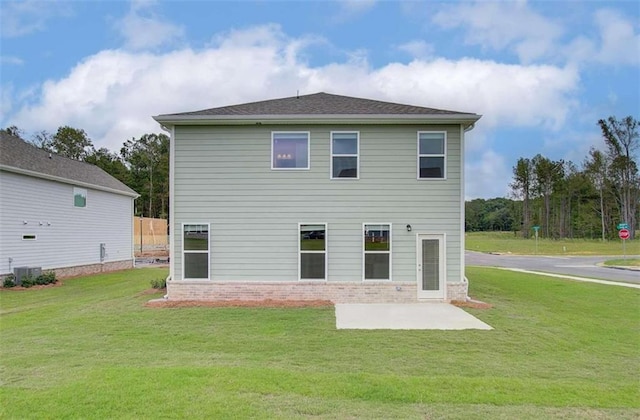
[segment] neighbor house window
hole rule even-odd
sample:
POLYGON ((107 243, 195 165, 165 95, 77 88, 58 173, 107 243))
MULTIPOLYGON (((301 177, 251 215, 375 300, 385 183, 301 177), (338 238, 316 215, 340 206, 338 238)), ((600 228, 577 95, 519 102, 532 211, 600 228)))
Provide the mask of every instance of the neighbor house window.
POLYGON ((331 179, 357 179, 359 176, 359 132, 331 132, 331 179))
POLYGON ((77 207, 86 207, 87 203, 87 191, 86 189, 74 187, 73 190, 73 194, 74 206, 77 207))
POLYGON ((309 143, 309 132, 272 132, 272 158, 271 169, 295 170, 309 169, 310 156, 309 143))
POLYGON ((363 272, 365 280, 391 280, 391 224, 367 224, 363 224, 363 266, 364 264, 363 272))
POLYGON ((444 179, 446 172, 446 134, 443 132, 418 132, 418 179, 444 179))
POLYGON ((299 227, 299 276, 300 280, 326 280, 327 263, 326 252, 326 240, 327 224, 307 224, 301 223, 299 227))
POLYGON ((183 224, 183 279, 209 279, 209 224, 183 224))

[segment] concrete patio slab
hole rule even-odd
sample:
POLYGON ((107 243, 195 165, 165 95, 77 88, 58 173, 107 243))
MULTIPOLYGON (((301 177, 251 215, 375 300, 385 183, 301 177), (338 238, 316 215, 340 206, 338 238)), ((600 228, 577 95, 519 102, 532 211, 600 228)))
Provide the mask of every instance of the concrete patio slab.
POLYGON ((397 304, 335 304, 336 329, 386 329, 413 330, 417 329, 426 330, 455 330, 472 329, 489 330, 494 329, 460 308, 447 303, 435 303, 397 304))

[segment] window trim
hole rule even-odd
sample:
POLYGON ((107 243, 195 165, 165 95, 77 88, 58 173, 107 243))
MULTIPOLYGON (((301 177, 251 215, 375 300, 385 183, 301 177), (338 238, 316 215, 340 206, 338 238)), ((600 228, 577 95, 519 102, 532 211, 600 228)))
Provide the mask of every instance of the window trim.
POLYGON ((344 131, 330 131, 330 180, 360 180, 360 131, 353 130, 351 131, 348 130, 344 131), (333 173, 334 157, 355 157, 357 163, 356 167, 357 175, 356 177, 334 177, 333 173), (356 154, 335 154, 333 150, 333 134, 356 134, 356 154))
POLYGON ((324 222, 299 222, 297 229, 297 238, 298 256, 297 254, 298 262, 298 281, 326 282, 328 278, 328 223, 324 222), (323 225, 325 234, 325 247, 324 251, 320 251, 302 250, 300 238, 301 234, 301 225, 323 225), (319 254, 321 253, 325 255, 324 262, 324 279, 312 279, 302 278, 301 256, 303 252, 306 253, 319 254))
POLYGON ((310 131, 271 131, 271 147, 270 160, 271 170, 278 171, 299 171, 310 170, 311 166, 311 155, 310 151, 311 147, 310 138, 310 131), (301 168, 279 168, 274 166, 274 150, 275 136, 278 134, 302 134, 306 135, 307 145, 307 167, 301 168))
POLYGON ((447 131, 418 131, 417 134, 417 180, 422 181, 441 181, 447 179, 447 131), (432 177, 420 177, 420 157, 443 157, 443 176, 438 178, 432 177), (420 134, 443 134, 443 154, 420 154, 420 134))
POLYGON ((182 280, 202 281, 211 279, 211 263, 210 259, 211 245, 211 228, 210 223, 206 222, 183 222, 181 228, 181 232, 182 240, 181 238, 182 259, 181 263, 182 273, 182 280), (184 231, 186 225, 206 225, 208 234, 207 243, 207 251, 197 250, 185 250, 184 236, 185 230, 184 231), (185 275, 185 253, 198 254, 207 254, 207 278, 187 278, 185 275))
POLYGON ((85 188, 73 186, 72 194, 73 200, 73 207, 76 208, 87 208, 88 204, 88 190, 85 188), (83 197, 84 195, 84 206, 77 206, 75 200, 76 194, 77 196, 76 192, 80 192, 78 193, 84 192, 83 197))
POLYGON ((362 281, 365 282, 380 281, 387 282, 392 281, 393 277, 393 265, 392 261, 393 251, 393 238, 392 234, 393 230, 391 222, 363 222, 362 225, 361 235, 362 253, 362 281), (365 233, 367 225, 389 225, 389 251, 366 251, 365 246, 365 233), (389 254, 389 279, 366 279, 366 254, 389 254))

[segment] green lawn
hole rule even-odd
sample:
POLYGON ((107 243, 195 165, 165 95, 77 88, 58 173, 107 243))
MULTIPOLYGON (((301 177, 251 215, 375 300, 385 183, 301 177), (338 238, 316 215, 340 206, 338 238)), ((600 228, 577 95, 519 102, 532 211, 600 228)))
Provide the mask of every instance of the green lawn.
MULTIPOLYGON (((466 249, 472 251, 503 253, 524 254, 536 254, 536 243, 535 238, 525 239, 511 232, 469 232, 465 234, 466 249)), ((595 239, 569 239, 557 240, 538 238, 537 253, 541 255, 623 255, 623 246, 621 240, 602 241, 595 239)), ((640 255, 640 239, 626 240, 626 255, 640 255)))
POLYGON ((635 267, 639 267, 640 269, 640 259, 638 258, 626 258, 624 259, 616 259, 608 260, 604 262, 604 265, 614 266, 635 267))
POLYGON ((640 414, 639 376, 640 372, 640 290, 560 280, 485 268, 468 268, 472 296, 495 305, 492 309, 468 310, 496 329, 492 331, 336 331, 333 308, 196 308, 150 309, 142 304, 162 293, 146 294, 151 279, 163 278, 167 272, 160 269, 142 269, 65 281, 63 286, 40 290, 0 291, 1 371, 0 418, 151 418, 496 418, 501 419, 578 418, 638 418, 640 414))

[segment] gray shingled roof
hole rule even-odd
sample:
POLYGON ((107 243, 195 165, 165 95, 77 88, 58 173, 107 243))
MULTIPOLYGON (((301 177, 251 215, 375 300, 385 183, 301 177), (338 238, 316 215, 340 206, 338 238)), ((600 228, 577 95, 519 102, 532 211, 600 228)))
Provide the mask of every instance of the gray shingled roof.
POLYGON ((466 115, 473 117, 477 114, 437 109, 365 99, 336 95, 322 92, 313 94, 250 103, 174 114, 166 114, 158 116, 159 120, 171 116, 255 116, 268 115, 272 116, 281 115, 466 115))
POLYGON ((100 168, 94 165, 78 161, 47 152, 32 145, 15 136, 5 133, 3 130, 0 134, 0 168, 8 170, 14 168, 16 172, 29 171, 39 174, 46 178, 53 177, 73 184, 93 186, 98 189, 108 190, 130 196, 139 196, 136 192, 100 168))

